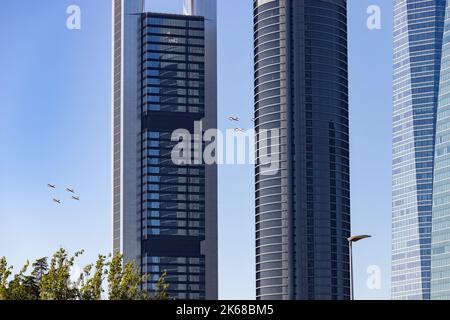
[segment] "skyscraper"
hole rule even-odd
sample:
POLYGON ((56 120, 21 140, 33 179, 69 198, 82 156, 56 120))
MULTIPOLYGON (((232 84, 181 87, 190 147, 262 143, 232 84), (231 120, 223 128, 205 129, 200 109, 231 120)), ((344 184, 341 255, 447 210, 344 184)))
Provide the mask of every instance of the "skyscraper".
POLYGON ((254 7, 256 156, 258 163, 255 170, 256 182, 256 259, 257 299, 350 299, 349 252, 347 239, 350 235, 350 201, 347 31, 347 0, 254 0, 254 7), (268 172, 260 160, 265 152, 275 153, 279 149, 279 170, 268 172), (280 146, 267 148, 262 131, 272 129, 279 130, 280 146))
POLYGON ((114 0, 113 7, 113 210, 114 222, 113 241, 114 251, 123 253, 125 260, 136 261, 148 279, 143 289, 153 291, 157 281, 163 272, 167 271, 167 281, 170 285, 170 296, 179 299, 217 299, 217 167, 201 164, 177 165, 172 160, 171 151, 177 142, 172 141, 172 133, 179 128, 193 133, 196 123, 201 123, 204 130, 216 127, 217 106, 216 97, 216 0, 185 1, 185 15, 144 13, 144 0, 114 0))
POLYGON ((438 97, 445 4, 445 0, 428 1, 408 0, 394 0, 394 44, 393 127, 392 202, 392 299, 430 299, 432 207, 434 151, 436 112, 438 97))
POLYGON ((431 239, 432 243, 431 262, 431 299, 437 299, 450 300, 450 189, 450 2, 447 2, 445 24, 443 39, 439 93, 436 126, 435 156, 434 169, 433 194, 432 229, 432 234, 431 239))

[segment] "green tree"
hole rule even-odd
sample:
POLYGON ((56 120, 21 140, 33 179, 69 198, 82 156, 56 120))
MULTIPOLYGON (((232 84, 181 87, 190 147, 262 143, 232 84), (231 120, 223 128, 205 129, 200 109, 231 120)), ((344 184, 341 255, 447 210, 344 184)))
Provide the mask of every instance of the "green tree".
POLYGON ((26 276, 23 282, 23 284, 27 289, 29 296, 29 300, 40 300, 41 285, 43 276, 48 272, 48 260, 47 256, 42 258, 38 259, 32 264, 33 269, 30 276, 26 276))
POLYGON ((101 300, 103 291, 103 284, 104 276, 106 273, 105 269, 106 263, 106 256, 99 255, 95 266, 95 273, 91 278, 91 273, 93 266, 92 264, 85 267, 83 273, 80 277, 80 300, 101 300))
POLYGON ((118 254, 115 254, 109 263, 109 269, 107 278, 108 280, 108 294, 109 300, 120 300, 120 286, 122 275, 122 255, 118 254))
POLYGON ((170 299, 168 291, 169 289, 169 284, 166 282, 167 272, 166 270, 161 276, 156 285, 156 290, 155 294, 153 298, 155 300, 168 300, 170 299))
POLYGON ((155 292, 150 294, 142 290, 143 285, 146 281, 146 277, 141 275, 140 270, 134 262, 123 262, 123 255, 117 254, 108 258, 103 255, 99 255, 95 264, 87 265, 77 281, 73 283, 70 279, 70 273, 75 261, 84 251, 76 252, 73 256, 69 256, 67 252, 61 248, 54 254, 49 263, 47 258, 38 259, 32 265, 32 273, 26 274, 30 265, 28 261, 22 269, 9 281, 13 268, 8 266, 6 258, 0 258, 0 300, 102 300, 103 286, 106 276, 108 287, 108 299, 113 300, 169 300, 168 290, 169 286, 166 282, 167 271, 163 274, 157 283, 155 292))
POLYGON ((40 300, 75 300, 79 296, 79 292, 76 286, 71 283, 70 278, 70 272, 76 258, 83 254, 84 251, 76 252, 74 256, 69 257, 66 251, 61 248, 52 256, 48 272, 42 276, 40 296, 40 300))
POLYGON ((26 263, 20 271, 15 276, 14 274, 13 280, 9 283, 8 288, 8 295, 7 299, 10 300, 31 300, 31 294, 28 289, 29 289, 28 286, 24 285, 26 277, 25 274, 28 269, 29 265, 29 264, 28 260, 26 263))
POLYGON ((33 270, 31 276, 36 280, 36 282, 40 284, 44 275, 48 272, 48 267, 49 269, 48 263, 48 259, 49 258, 46 257, 38 259, 32 264, 33 270))
POLYGON ((123 255, 119 254, 115 254, 112 258, 109 264, 108 280, 109 290, 109 300, 147 300, 150 296, 141 290, 141 284, 145 281, 145 277, 141 276, 139 268, 137 268, 135 262, 127 262, 123 265, 123 255))
POLYGON ((11 274, 12 267, 8 267, 8 265, 7 261, 5 257, 0 258, 0 300, 7 300, 8 298, 8 280, 11 274))

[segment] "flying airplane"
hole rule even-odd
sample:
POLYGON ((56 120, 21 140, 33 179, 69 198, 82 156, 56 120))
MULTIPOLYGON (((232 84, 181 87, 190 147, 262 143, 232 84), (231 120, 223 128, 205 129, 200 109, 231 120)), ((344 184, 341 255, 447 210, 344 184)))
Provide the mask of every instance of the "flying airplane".
POLYGON ((231 121, 235 121, 238 122, 240 120, 239 117, 230 116, 228 119, 231 121))
POLYGON ((71 193, 75 193, 75 190, 74 189, 66 188, 66 191, 71 193))
POLYGON ((72 199, 78 201, 80 201, 80 197, 78 197, 72 196, 72 199))
POLYGON ((57 187, 54 185, 50 184, 46 185, 50 188, 54 189, 57 187))
POLYGON ((245 129, 241 128, 235 128, 234 131, 237 132, 245 132, 245 129))
POLYGON ((53 199, 53 202, 60 204, 61 204, 61 201, 58 199, 53 199))

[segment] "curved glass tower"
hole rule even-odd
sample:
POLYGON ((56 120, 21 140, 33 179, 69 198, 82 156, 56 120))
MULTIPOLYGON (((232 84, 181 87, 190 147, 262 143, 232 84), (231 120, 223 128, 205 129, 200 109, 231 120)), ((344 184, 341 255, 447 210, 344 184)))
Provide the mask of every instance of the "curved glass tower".
POLYGON ((439 94, 437 113, 434 173, 433 198, 432 229, 431 283, 431 299, 435 299, 450 300, 450 189, 450 2, 447 3, 446 16, 443 40, 439 94))
POLYGON ((350 235, 350 208, 347 43, 347 2, 343 0, 254 0, 255 86, 256 166, 256 247, 257 298, 262 300, 269 299, 349 299, 349 260, 347 239, 350 235), (261 159, 269 152, 280 164, 268 169, 261 159), (267 145, 265 130, 269 130, 279 138, 279 146, 267 145))
POLYGON ((444 21, 445 0, 428 1, 416 0, 395 0, 394 5, 394 52, 393 115, 393 157, 392 172, 393 176, 392 187, 392 295, 392 299, 430 299, 432 203, 435 127, 439 85, 439 79, 444 21))

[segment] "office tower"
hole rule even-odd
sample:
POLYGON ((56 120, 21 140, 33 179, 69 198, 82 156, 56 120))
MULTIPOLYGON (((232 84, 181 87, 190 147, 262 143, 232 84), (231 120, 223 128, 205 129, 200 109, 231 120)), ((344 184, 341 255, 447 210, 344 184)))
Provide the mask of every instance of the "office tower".
POLYGON ((156 282, 166 270, 170 296, 177 299, 218 299, 217 260, 217 168, 199 163, 178 165, 172 161, 172 149, 178 142, 172 141, 172 133, 179 128, 193 133, 200 123, 203 130, 216 127, 216 36, 215 1, 189 1, 185 7, 185 15, 145 13, 143 0, 113 0, 113 125, 114 251, 123 253, 125 260, 136 261, 147 278, 143 290, 154 291, 156 282))
POLYGON ((393 157, 392 172, 393 176, 392 187, 392 299, 430 299, 432 205, 435 127, 439 85, 439 79, 444 21, 445 0, 427 1, 397 0, 394 3, 394 72, 393 95, 393 157))
MULTIPOLYGON (((261 164, 256 165, 256 257, 257 299, 270 299, 350 299, 350 278, 348 238, 350 234, 349 128, 348 109, 347 20, 347 0, 254 0, 254 7, 256 155, 258 164, 266 149, 262 131, 272 129, 279 129, 280 140, 279 155, 279 170, 269 171, 261 164)), ((269 151, 273 156, 278 147, 272 146, 269 151)))
POLYGON ((431 269, 431 299, 435 299, 450 300, 450 189, 450 89, 449 91, 450 82, 450 2, 447 2, 443 41, 441 67, 438 105, 437 110, 436 131, 433 194, 432 228, 431 269))

